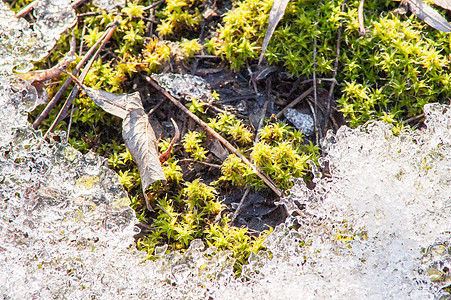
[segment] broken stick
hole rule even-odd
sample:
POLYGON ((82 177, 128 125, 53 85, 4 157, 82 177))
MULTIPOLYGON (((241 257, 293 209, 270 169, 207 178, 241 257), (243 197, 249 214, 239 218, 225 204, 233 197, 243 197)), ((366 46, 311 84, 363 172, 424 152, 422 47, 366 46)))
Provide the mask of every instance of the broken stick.
POLYGON ((303 100, 304 99, 309 95, 311 94, 314 89, 315 88, 311 87, 308 89, 299 96, 294 100, 278 113, 276 114, 276 118, 280 119, 281 116, 283 116, 284 112, 293 107, 303 100))
POLYGON ((145 78, 151 85, 165 96, 180 109, 187 114, 203 128, 207 132, 213 136, 217 139, 233 153, 236 155, 254 171, 265 183, 276 195, 280 197, 283 195, 283 191, 275 185, 275 184, 270 178, 254 165, 242 154, 231 144, 224 138, 215 131, 183 105, 183 104, 170 94, 151 78, 146 76, 145 78))

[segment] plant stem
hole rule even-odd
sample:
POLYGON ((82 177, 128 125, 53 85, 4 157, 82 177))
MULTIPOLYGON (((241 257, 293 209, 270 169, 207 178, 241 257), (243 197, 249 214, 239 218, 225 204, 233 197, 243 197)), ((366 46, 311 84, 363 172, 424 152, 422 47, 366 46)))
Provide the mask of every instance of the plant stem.
POLYGON ((283 193, 281 189, 277 187, 271 179, 254 165, 240 152, 236 148, 199 118, 188 109, 179 101, 171 95, 154 81, 154 80, 146 76, 145 79, 156 89, 164 95, 173 103, 180 109, 188 115, 195 121, 207 132, 213 136, 217 139, 233 153, 236 155, 254 171, 267 185, 277 196, 282 197, 283 193))
MULTIPOLYGON (((59 123, 66 115, 73 101, 77 95, 80 89, 78 86, 75 86, 70 95, 67 99, 63 106, 56 118, 50 127, 47 131, 43 138, 43 142, 46 138, 47 139, 50 134, 56 127, 59 123)), ((115 30, 118 26, 119 22, 115 21, 112 25, 106 32, 105 36, 101 44, 91 59, 85 67, 79 78, 82 83, 89 70, 91 66, 99 54, 101 50, 113 34, 115 30)), ((42 143, 42 140, 38 147, 39 148, 42 143)))
MULTIPOLYGON (((62 95, 72 81, 69 77, 54 96, 51 101, 50 100, 45 108, 34 122, 32 128, 37 129, 42 122, 49 114, 59 100, 62 95)), ((90 59, 96 49, 102 42, 108 34, 108 31, 105 31, 103 35, 99 39, 91 48, 77 65, 72 72, 75 77, 79 71, 84 64, 90 59)), ((115 25, 114 23, 110 23, 107 27, 115 25)))
POLYGON ((314 88, 312 87, 311 87, 308 89, 295 99, 283 109, 278 113, 276 114, 276 118, 280 119, 280 118, 284 113, 284 112, 293 107, 299 103, 309 95, 311 94, 314 88))

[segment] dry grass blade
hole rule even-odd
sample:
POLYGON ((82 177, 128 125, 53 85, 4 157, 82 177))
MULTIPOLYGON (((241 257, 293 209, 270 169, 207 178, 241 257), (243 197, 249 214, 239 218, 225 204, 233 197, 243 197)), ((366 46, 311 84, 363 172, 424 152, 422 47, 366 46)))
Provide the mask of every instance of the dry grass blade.
MULTIPOLYGON (((64 92, 72 81, 69 77, 47 105, 45 108, 34 122, 33 127, 35 130, 49 114, 51 110, 52 110, 59 100, 64 92)), ((102 43, 106 36, 110 34, 110 30, 114 31, 118 24, 116 21, 106 26, 110 29, 108 29, 91 48, 77 65, 72 72, 73 76, 77 75, 83 65, 89 60, 96 50, 98 46, 102 43)))
POLYGON ((364 17, 363 12, 364 4, 364 0, 360 0, 359 6, 358 9, 358 13, 359 29, 359 33, 362 37, 363 36, 366 34, 366 30, 364 24, 364 17))
POLYGON ((264 54, 266 51, 267 47, 276 27, 279 22, 283 16, 285 12, 286 7, 289 1, 290 0, 275 0, 271 9, 269 19, 268 26, 262 46, 262 51, 260 55, 259 61, 259 65, 260 65, 263 59, 264 54))
POLYGON ((451 26, 443 16, 439 14, 436 10, 421 0, 406 0, 407 5, 412 13, 430 26, 437 30, 439 30, 447 33, 451 31, 451 26))
MULTIPOLYGON (((56 118, 50 127, 47 131, 42 140, 46 140, 56 127, 59 123, 66 115, 72 103, 79 91, 79 87, 75 86, 70 95, 66 100, 62 108, 58 114, 56 118)), ((91 59, 85 67, 83 71, 80 76, 80 82, 82 82, 87 74, 92 64, 99 54, 100 52, 107 42, 112 36, 119 24, 119 22, 115 21, 117 22, 112 23, 111 27, 109 27, 105 36, 101 44, 91 59)), ((37 145, 37 148, 41 148, 40 147, 43 141, 37 145)))

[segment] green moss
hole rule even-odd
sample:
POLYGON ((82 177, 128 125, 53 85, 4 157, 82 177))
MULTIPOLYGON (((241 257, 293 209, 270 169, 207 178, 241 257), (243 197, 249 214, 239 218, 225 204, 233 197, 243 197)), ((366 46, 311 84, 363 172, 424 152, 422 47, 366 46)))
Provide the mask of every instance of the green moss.
POLYGON ((185 151, 191 155, 194 160, 199 161, 203 161, 206 157, 206 153, 207 155, 208 151, 206 151, 202 145, 205 137, 204 134, 201 133, 197 131, 189 131, 185 136, 183 140, 183 144, 185 151))
MULTIPOLYGON (((333 65, 336 55, 337 38, 340 21, 344 22, 337 80, 340 84, 338 104, 352 126, 360 125, 369 120, 381 120, 396 124, 421 113, 424 104, 447 99, 451 94, 449 67, 451 53, 449 35, 432 29, 413 16, 397 15, 390 12, 397 4, 391 1, 365 1, 365 22, 367 34, 360 37, 357 12, 359 1, 348 1, 346 10, 342 13, 340 7, 342 1, 330 1, 296 0, 289 2, 285 15, 274 33, 265 56, 269 63, 283 66, 292 74, 310 77, 315 70, 318 77, 332 77, 333 65), (317 38, 316 61, 313 61, 313 40, 317 38)), ((208 50, 228 60, 233 68, 238 68, 259 55, 261 45, 267 25, 267 16, 271 3, 266 0, 247 0, 235 3, 234 8, 226 14, 216 36, 208 42, 208 50)))
POLYGON ((248 145, 252 142, 253 138, 253 134, 244 123, 231 114, 221 113, 215 118, 210 118, 208 124, 212 129, 225 136, 230 138, 239 145, 244 146, 248 145))
POLYGON ((180 34, 180 32, 186 31, 193 30, 197 27, 201 18, 200 13, 197 7, 199 2, 195 0, 190 1, 188 0, 167 0, 166 5, 163 10, 159 14, 159 16, 162 21, 157 27, 157 32, 163 37, 174 35, 176 36, 180 34))
POLYGON ((268 20, 269 12, 272 5, 272 0, 249 0, 241 2, 235 2, 235 7, 224 15, 223 20, 224 25, 220 25, 217 31, 217 36, 209 40, 206 46, 213 53, 230 61, 232 68, 238 69, 244 65, 247 59, 255 58, 259 55, 259 51, 264 33, 266 29, 268 20))

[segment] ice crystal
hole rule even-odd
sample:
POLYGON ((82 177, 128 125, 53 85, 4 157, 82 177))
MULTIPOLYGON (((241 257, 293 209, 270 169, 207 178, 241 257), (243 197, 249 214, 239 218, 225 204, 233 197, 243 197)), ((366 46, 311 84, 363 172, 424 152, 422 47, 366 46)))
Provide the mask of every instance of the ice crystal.
POLYGON ((23 18, 16 18, 15 15, 3 1, 0 1, 0 75, 3 76, 12 74, 13 70, 17 72, 28 72, 33 67, 32 62, 41 60, 47 56, 49 52, 55 45, 57 40, 62 32, 74 25, 76 21, 76 16, 68 0, 40 0, 34 10, 36 21, 31 25, 23 18))

